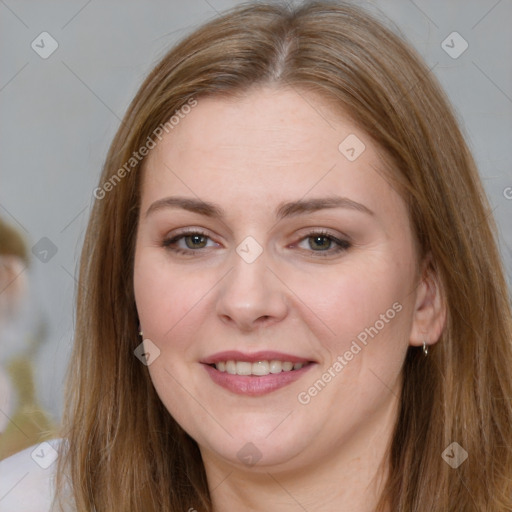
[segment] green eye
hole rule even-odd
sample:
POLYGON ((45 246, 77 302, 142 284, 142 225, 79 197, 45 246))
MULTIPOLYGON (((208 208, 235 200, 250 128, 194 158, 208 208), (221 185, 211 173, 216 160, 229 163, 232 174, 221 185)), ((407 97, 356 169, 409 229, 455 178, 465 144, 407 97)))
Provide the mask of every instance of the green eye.
POLYGON ((193 231, 189 231, 187 232, 183 232, 169 239, 163 241, 162 245, 169 250, 184 255, 195 255, 199 254, 201 249, 207 249, 216 244, 205 233, 193 231))
POLYGON ((188 235, 184 237, 185 243, 188 249, 200 249, 206 247, 207 241, 207 237, 202 235, 196 234, 192 235, 188 235))
POLYGON ((326 236, 308 236, 309 245, 312 250, 318 250, 322 251, 330 249, 333 242, 333 240, 326 236))
MULTIPOLYGON (((297 246, 313 255, 320 256, 330 256, 347 250, 351 247, 351 243, 347 240, 339 239, 330 233, 314 231, 308 234, 301 239, 297 246)), ((189 256, 202 254, 202 249, 210 249, 218 245, 205 233, 193 231, 188 231, 180 234, 170 239, 164 240, 162 245, 166 248, 176 253, 189 256)))
POLYGON ((302 238, 297 246, 317 256, 330 256, 347 250, 351 247, 351 243, 346 240, 340 239, 327 232, 319 231, 314 231, 302 238))

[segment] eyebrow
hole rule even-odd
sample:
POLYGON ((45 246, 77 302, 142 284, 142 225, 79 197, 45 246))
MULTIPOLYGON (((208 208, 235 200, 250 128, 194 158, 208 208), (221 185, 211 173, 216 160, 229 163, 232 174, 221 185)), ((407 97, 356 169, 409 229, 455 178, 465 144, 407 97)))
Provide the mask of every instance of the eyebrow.
MULTIPOLYGON (((284 218, 296 216, 325 209, 344 208, 355 210, 373 216, 374 212, 364 205, 348 198, 336 196, 331 196, 322 198, 303 199, 280 204, 276 211, 276 217, 280 220, 284 218)), ((146 217, 154 212, 169 208, 179 208, 209 217, 221 219, 225 217, 225 213, 222 208, 210 202, 203 201, 198 199, 178 196, 161 198, 150 205, 145 214, 146 217)))

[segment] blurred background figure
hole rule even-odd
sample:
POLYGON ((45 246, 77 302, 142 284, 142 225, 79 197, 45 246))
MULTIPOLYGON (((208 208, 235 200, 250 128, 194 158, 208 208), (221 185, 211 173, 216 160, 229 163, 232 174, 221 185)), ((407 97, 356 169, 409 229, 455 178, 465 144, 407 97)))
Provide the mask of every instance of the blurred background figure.
POLYGON ((29 260, 26 245, 20 234, 0 218, 0 460, 34 444, 57 436, 56 426, 48 413, 41 409, 36 398, 33 373, 33 360, 38 348, 45 337, 45 325, 38 314, 34 314, 34 307, 30 297, 28 283, 29 277, 28 270, 29 260))

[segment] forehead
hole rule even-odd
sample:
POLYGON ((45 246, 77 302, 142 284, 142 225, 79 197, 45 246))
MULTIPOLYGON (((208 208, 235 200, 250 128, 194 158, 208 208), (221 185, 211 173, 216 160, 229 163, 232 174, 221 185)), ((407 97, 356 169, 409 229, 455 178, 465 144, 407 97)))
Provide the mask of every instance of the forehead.
POLYGON ((295 199, 308 195, 341 194, 359 202, 373 194, 383 196, 394 193, 381 174, 382 160, 373 142, 349 117, 334 111, 331 104, 317 95, 287 88, 265 88, 253 89, 242 97, 213 97, 199 98, 196 105, 152 150, 145 163, 143 192, 143 203, 166 194, 192 195, 206 200, 227 197, 262 205, 272 200, 295 199))
POLYGON ((329 104, 317 95, 287 88, 262 87, 250 91, 241 97, 211 97, 199 98, 197 106, 191 110, 158 146, 152 156, 160 157, 170 151, 183 162, 192 162, 203 157, 214 157, 217 161, 226 156, 250 163, 254 167, 258 167, 258 163, 284 164, 297 161, 304 163, 318 161, 319 155, 336 159, 339 155, 338 146, 342 139, 355 131, 359 131, 360 138, 364 136, 347 116, 333 115, 329 104))

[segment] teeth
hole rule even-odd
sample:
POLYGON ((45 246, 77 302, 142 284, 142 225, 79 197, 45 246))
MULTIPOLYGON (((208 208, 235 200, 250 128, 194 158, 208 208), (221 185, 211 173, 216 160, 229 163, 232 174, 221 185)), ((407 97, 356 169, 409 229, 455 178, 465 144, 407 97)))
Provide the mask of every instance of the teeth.
POLYGON ((275 373, 280 373, 282 370, 282 365, 281 361, 276 360, 272 360, 271 362, 270 360, 270 373, 277 374, 275 373))
POLYGON ((251 373, 254 375, 260 375, 258 376, 268 375, 270 372, 270 365, 268 361, 262 361, 258 362, 252 363, 251 368, 251 373))
POLYGON ((235 362, 236 361, 230 360, 226 362, 226 372, 230 374, 237 374, 237 366, 235 362))
POLYGON ((304 363, 295 363, 287 361, 283 362, 278 360, 264 361, 253 362, 229 360, 225 362, 219 362, 215 364, 216 369, 222 372, 227 372, 228 374, 264 376, 270 373, 274 374, 281 373, 281 371, 289 371, 301 369, 304 365, 304 363))
POLYGON ((237 362, 236 363, 236 373, 239 375, 251 375, 252 369, 252 363, 248 362, 245 362, 239 361, 237 362))
POLYGON ((291 371, 293 368, 293 363, 289 362, 284 362, 283 361, 282 366, 283 371, 291 371))

